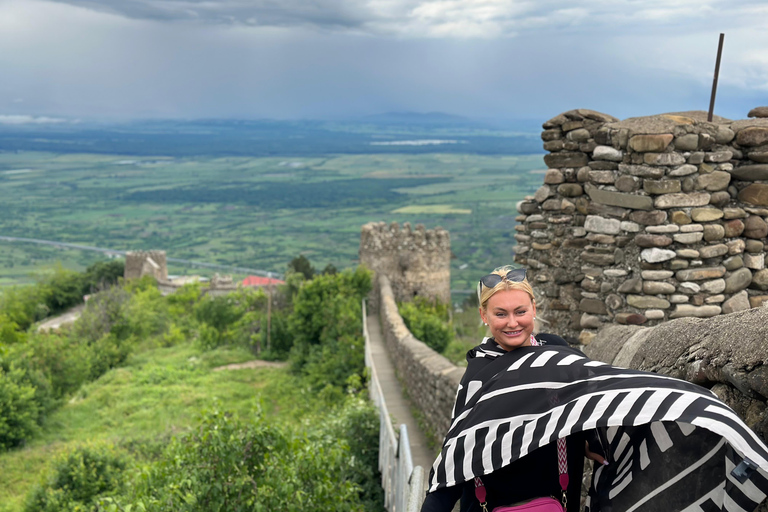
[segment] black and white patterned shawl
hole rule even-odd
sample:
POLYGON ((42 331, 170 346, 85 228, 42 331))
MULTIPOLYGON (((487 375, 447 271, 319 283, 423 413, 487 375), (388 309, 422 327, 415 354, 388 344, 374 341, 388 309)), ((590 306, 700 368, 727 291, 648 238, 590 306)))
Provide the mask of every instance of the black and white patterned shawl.
POLYGON ((589 512, 676 511, 752 511, 768 494, 768 449, 734 412, 705 388, 671 377, 617 367, 591 360, 576 350, 557 346, 523 347, 506 353, 491 340, 487 339, 470 354, 467 372, 458 391, 450 429, 430 475, 430 491, 458 484, 501 468, 539 447, 575 432, 596 430, 611 465, 596 468, 586 507, 589 512), (758 466, 744 483, 740 482, 730 473, 746 457, 758 466))

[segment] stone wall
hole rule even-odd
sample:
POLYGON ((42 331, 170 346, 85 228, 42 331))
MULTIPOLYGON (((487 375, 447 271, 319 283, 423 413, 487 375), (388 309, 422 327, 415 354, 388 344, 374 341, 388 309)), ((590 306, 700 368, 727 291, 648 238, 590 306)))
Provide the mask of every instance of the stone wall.
POLYGON ((136 279, 148 274, 153 276, 157 281, 167 281, 168 277, 166 257, 166 252, 159 250, 152 250, 148 251, 130 251, 126 253, 124 276, 125 279, 136 279))
MULTIPOLYGON (((360 262, 378 274, 387 276, 392 284, 397 301, 410 301, 417 295, 437 299, 446 304, 450 303, 450 237, 447 231, 439 227, 428 231, 420 223, 413 231, 409 223, 404 223, 401 229, 398 223, 387 224, 383 222, 365 224, 361 230, 361 239, 359 253, 360 262)), ((378 295, 378 280, 374 280, 374 292, 371 297, 373 309, 379 308, 376 302, 378 295)))
POLYGON ((583 350, 591 358, 620 366, 661 373, 692 382, 711 389, 741 417, 764 441, 768 440, 768 411, 766 407, 768 396, 768 345, 766 335, 768 320, 768 306, 705 319, 695 318, 682 318, 649 328, 627 325, 613 325, 600 330, 593 342, 583 350))
POLYGON ((681 317, 709 317, 759 306, 768 299, 765 239, 768 227, 768 118, 733 121, 718 117, 707 123, 705 112, 686 112, 623 120, 589 110, 572 110, 545 122, 542 134, 548 169, 541 189, 518 205, 515 261, 528 268, 531 281, 541 294, 539 310, 549 323, 546 330, 560 334, 573 342, 590 343, 599 328, 610 323, 651 325, 681 317))
POLYGON ((464 369, 456 366, 422 342, 413 337, 400 316, 390 281, 386 275, 381 274, 377 276, 380 306, 379 311, 382 330, 389 355, 395 367, 397 374, 415 407, 421 412, 426 429, 425 433, 431 441, 440 446, 450 425, 451 414, 456 394, 464 369))

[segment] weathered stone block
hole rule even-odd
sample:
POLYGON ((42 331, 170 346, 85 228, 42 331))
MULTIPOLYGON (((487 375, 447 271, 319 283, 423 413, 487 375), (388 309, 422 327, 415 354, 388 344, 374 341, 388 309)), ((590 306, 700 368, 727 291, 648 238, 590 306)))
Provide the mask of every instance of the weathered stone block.
POLYGON ((597 146, 594 150, 592 156, 593 160, 604 160, 616 162, 621 162, 623 158, 623 152, 610 146, 597 146))
POLYGON ((654 134, 652 135, 635 135, 629 139, 629 146, 633 151, 645 153, 646 152, 663 152, 672 141, 674 137, 672 134, 654 134))
POLYGON ((668 194, 657 197, 654 202, 654 206, 658 209, 662 209, 678 207, 687 207, 704 206, 710 203, 710 194, 705 192, 696 192, 687 194, 682 193, 676 194, 668 194))
POLYGON ((731 181, 731 173, 723 171, 713 171, 712 173, 701 175, 696 178, 696 184, 697 188, 706 190, 712 192, 726 190, 731 181))
POLYGON ((643 284, 643 293, 650 295, 664 294, 667 295, 673 294, 675 291, 675 286, 669 283, 664 282, 660 281, 645 281, 643 284))
POLYGON ((582 299, 579 304, 579 310, 586 313, 590 313, 594 314, 603 315, 607 314, 607 309, 605 304, 602 300, 594 299, 582 299))
POLYGON ((644 163, 650 165, 673 166, 678 166, 686 163, 685 157, 678 153, 645 153, 644 158, 644 163))
POLYGON ((579 152, 564 152, 552 153, 545 155, 544 158, 545 164, 550 168, 582 167, 588 164, 588 157, 586 154, 579 152))
POLYGON ((750 215, 746 220, 744 224, 744 230, 743 235, 748 238, 757 239, 764 239, 768 233, 768 224, 760 217, 756 215, 750 215))
POLYGON ((757 164, 755 165, 748 165, 735 168, 730 174, 735 178, 742 181, 764 181, 768 180, 768 164, 757 164))
POLYGON ((700 257, 704 259, 711 258, 719 257, 725 255, 728 251, 728 247, 724 244, 718 244, 716 245, 706 246, 699 248, 700 257))
POLYGON ((642 247, 646 248, 651 247, 665 247, 672 244, 674 242, 670 237, 662 235, 644 234, 638 234, 635 238, 635 242, 638 247, 642 247))
POLYGON ((693 244, 697 243, 701 241, 703 237, 703 232, 693 232, 689 233, 679 233, 672 236, 675 242, 683 244, 693 244))
POLYGON ((588 181, 597 184, 612 184, 615 182, 616 176, 614 171, 606 170, 589 170, 588 181))
POLYGON ((637 211, 630 213, 629 218, 634 222, 648 226, 653 226, 663 224, 667 219, 668 214, 664 211, 660 211, 637 211))
POLYGON ((729 299, 724 302, 722 306, 722 314, 728 314, 739 311, 750 309, 750 304, 748 294, 746 291, 741 291, 729 299))
POLYGON ((692 133, 681 135, 675 138, 675 149, 679 151, 695 151, 698 147, 699 143, 699 139, 698 134, 692 133))
POLYGON ((648 249, 644 249, 641 253, 641 259, 646 262, 651 263, 658 263, 666 261, 673 259, 677 254, 673 251, 665 249, 653 248, 648 249))
POLYGON ((620 233, 621 229, 621 221, 614 219, 610 219, 592 215, 588 215, 585 220, 584 227, 588 232, 600 233, 614 235, 620 233))
POLYGON ((675 211, 671 213, 670 220, 674 223, 678 225, 686 225, 692 223, 690 216, 684 211, 675 211))
POLYGON ((721 266, 715 267, 708 267, 692 269, 681 270, 676 273, 676 277, 678 281, 696 281, 712 279, 716 279, 724 276, 726 272, 725 267, 721 266))
POLYGON ((724 291, 726 286, 726 283, 724 279, 721 278, 703 282, 700 284, 701 290, 704 292, 711 294, 718 294, 724 291))
POLYGON ((633 278, 625 281, 618 287, 617 292, 626 294, 629 293, 633 293, 637 294, 642 292, 642 280, 637 278, 633 278))
POLYGON ((627 295, 626 299, 628 304, 639 309, 666 309, 670 307, 670 302, 665 299, 662 299, 657 297, 641 295, 627 295))
POLYGON ((723 214, 722 210, 715 208, 709 207, 704 208, 693 208, 691 211, 691 217, 693 221, 698 222, 710 222, 722 218, 723 214))
POLYGON ((545 173, 544 180, 544 184, 559 184, 564 182, 565 178, 563 174, 560 170, 556 169, 550 169, 545 173))
POLYGON ((588 183, 585 187, 585 191, 594 202, 606 205, 639 210, 651 210, 653 207, 653 201, 650 197, 602 190, 588 183))
POLYGON ((629 325, 641 325, 647 322, 647 318, 643 315, 638 313, 617 313, 614 320, 620 324, 629 325))
POLYGON ((643 184, 643 189, 650 194, 664 194, 677 193, 681 191, 681 182, 678 180, 654 180, 646 179, 643 184))
POLYGON ((675 309, 670 315, 670 319, 688 317, 706 318, 716 316, 720 314, 722 310, 720 306, 715 305, 697 306, 686 304, 678 304, 675 309))
POLYGON ((685 164, 669 172, 668 175, 671 177, 682 177, 690 175, 698 172, 698 168, 694 165, 690 164, 685 164))
POLYGON ((753 183, 741 190, 738 194, 738 200, 755 205, 762 206, 768 206, 768 184, 753 183))
POLYGON ((704 241, 715 241, 722 240, 725 235, 725 229, 722 225, 718 224, 708 224, 704 226, 704 241))
POLYGON ((654 179, 659 179, 663 177, 665 173, 665 169, 664 168, 641 165, 619 164, 619 171, 623 174, 627 174, 643 178, 654 179))
POLYGON ((768 127, 758 126, 741 129, 736 135, 736 142, 741 146, 757 146, 768 143, 768 127))

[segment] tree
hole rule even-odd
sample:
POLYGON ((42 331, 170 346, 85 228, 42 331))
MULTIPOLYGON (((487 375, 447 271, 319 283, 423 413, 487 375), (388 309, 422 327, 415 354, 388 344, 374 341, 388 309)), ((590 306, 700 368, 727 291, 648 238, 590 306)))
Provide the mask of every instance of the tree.
POLYGON ((293 272, 302 274, 306 280, 312 279, 315 273, 315 270, 308 259, 304 255, 300 255, 291 260, 291 261, 288 265, 288 270, 293 272))

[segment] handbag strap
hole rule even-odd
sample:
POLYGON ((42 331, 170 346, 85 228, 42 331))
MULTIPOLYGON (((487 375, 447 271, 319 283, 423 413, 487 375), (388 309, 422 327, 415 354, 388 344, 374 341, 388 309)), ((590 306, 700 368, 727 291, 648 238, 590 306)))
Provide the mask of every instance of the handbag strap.
MULTIPOLYGON (((559 482, 562 492, 561 502, 564 510, 567 510, 567 490, 569 482, 567 455, 567 447, 565 438, 557 438, 557 445, 558 466, 559 476, 559 482)), ((483 483, 480 477, 474 477, 475 495, 479 502, 483 512, 488 512, 486 499, 487 492, 483 483)))

